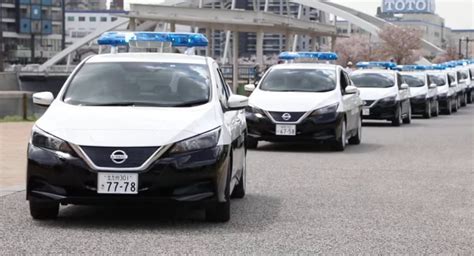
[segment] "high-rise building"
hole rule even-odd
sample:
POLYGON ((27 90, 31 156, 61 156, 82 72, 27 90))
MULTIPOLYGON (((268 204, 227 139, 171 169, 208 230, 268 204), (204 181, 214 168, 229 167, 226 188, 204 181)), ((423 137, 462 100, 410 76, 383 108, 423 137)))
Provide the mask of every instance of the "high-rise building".
POLYGON ((67 10, 105 10, 107 9, 106 4, 107 0, 65 0, 65 5, 67 10))
POLYGON ((19 63, 23 64, 32 63, 41 63, 50 58, 63 49, 64 45, 64 9, 63 0, 2 0, 0 5, 1 13, 1 17, 2 45, 1 45, 4 61, 8 63, 19 63))

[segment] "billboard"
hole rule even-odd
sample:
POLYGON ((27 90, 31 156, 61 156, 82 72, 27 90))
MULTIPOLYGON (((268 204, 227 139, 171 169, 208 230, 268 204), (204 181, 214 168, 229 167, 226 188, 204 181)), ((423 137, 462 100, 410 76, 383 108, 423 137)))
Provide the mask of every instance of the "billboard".
POLYGON ((435 14, 435 0, 382 0, 382 12, 387 13, 428 13, 435 14))

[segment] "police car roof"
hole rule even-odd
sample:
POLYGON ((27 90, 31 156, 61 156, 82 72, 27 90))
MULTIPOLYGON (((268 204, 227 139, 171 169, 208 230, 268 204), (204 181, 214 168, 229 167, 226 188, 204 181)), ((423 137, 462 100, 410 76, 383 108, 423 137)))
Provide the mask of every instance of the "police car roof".
POLYGON ((189 55, 176 53, 136 53, 128 53, 106 54, 102 54, 96 55, 89 59, 86 63, 96 63, 119 62, 154 62, 161 63, 159 62, 172 63, 176 63, 199 64, 206 64, 206 57, 193 55, 189 55))
POLYGON ((395 70, 383 69, 359 69, 354 71, 350 74, 359 73, 357 74, 372 73, 380 73, 395 74, 399 72, 395 70))
POLYGON ((411 75, 409 74, 416 75, 422 75, 426 74, 426 71, 401 71, 403 72, 399 72, 403 75, 411 75))
POLYGON ((272 69, 333 69, 335 70, 338 65, 333 64, 313 63, 285 63, 283 64, 279 64, 272 66, 272 69))

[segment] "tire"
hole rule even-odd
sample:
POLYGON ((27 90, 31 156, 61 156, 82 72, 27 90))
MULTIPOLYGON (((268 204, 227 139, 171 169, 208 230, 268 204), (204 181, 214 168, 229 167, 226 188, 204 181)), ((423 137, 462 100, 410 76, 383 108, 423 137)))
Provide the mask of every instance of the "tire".
POLYGON ((464 107, 467 105, 467 95, 465 92, 461 98, 461 106, 464 107))
POLYGON ((473 102, 473 92, 471 91, 472 92, 468 93, 467 99, 467 103, 470 104, 474 103, 473 102))
POLYGON ((412 116, 411 106, 409 106, 408 114, 406 118, 403 119, 403 123, 406 124, 411 124, 412 116))
POLYGON ((359 145, 361 143, 362 135, 362 116, 360 116, 359 119, 357 131, 356 135, 352 136, 348 141, 349 144, 352 145, 359 145))
POLYGON ((31 215, 33 219, 40 220, 54 219, 57 218, 59 211, 59 203, 53 202, 48 202, 31 200, 29 201, 30 215, 31 215))
POLYGON ((340 129, 341 137, 333 142, 333 149, 336 151, 344 151, 346 146, 346 132, 347 134, 346 127, 346 122, 344 118, 340 126, 341 127, 340 129))
POLYGON ((216 202, 206 207, 205 213, 205 217, 207 221, 214 222, 226 222, 230 220, 230 195, 229 197, 230 191, 230 182, 232 171, 232 154, 229 159, 229 163, 226 184, 225 193, 225 197, 226 201, 224 202, 216 202))
POLYGON ((438 117, 439 115, 439 111, 440 113, 439 108, 439 102, 437 101, 435 101, 435 111, 431 114, 435 117, 438 117))
POLYGON ((247 173, 246 166, 246 158, 244 158, 243 169, 241 176, 241 178, 239 182, 235 187, 232 193, 231 198, 236 198, 240 199, 245 197, 246 193, 246 171, 247 173))
POLYGON ((447 115, 451 115, 453 110, 452 107, 452 103, 450 99, 448 99, 447 102, 446 113, 447 115))
POLYGON ((431 102, 429 101, 426 106, 425 113, 424 112, 423 116, 425 119, 430 119, 432 116, 432 109, 431 102))
POLYGON ((392 121, 392 126, 398 127, 401 126, 402 122, 403 122, 402 117, 402 109, 400 105, 397 107, 396 116, 392 119, 391 123, 392 121))
POLYGON ((458 103, 459 103, 458 97, 456 97, 455 102, 452 107, 452 112, 456 113, 457 112, 459 107, 458 103))
POLYGON ((258 140, 248 136, 246 138, 246 145, 248 149, 257 149, 258 145, 258 140))
POLYGON ((458 96, 457 105, 457 109, 458 111, 461 107, 461 96, 458 96))

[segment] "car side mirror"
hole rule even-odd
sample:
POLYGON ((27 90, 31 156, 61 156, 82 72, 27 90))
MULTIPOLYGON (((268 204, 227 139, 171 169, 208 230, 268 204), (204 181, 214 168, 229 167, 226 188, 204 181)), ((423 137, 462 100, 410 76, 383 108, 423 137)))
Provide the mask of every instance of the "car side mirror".
POLYGON ((256 87, 255 84, 248 84, 244 86, 244 90, 247 92, 252 92, 254 91, 256 87))
POLYGON ((34 93, 32 97, 33 97, 33 103, 40 106, 48 106, 54 101, 54 97, 52 93, 50 92, 37 92, 39 93, 34 93))
POLYGON ((456 87, 456 83, 452 82, 450 85, 450 87, 456 87))
POLYGON ((429 87, 430 89, 434 89, 437 88, 437 85, 433 83, 434 84, 430 84, 429 87))
POLYGON ((403 83, 400 87, 401 90, 405 90, 409 89, 409 85, 405 83, 403 83))
POLYGON ((248 97, 243 96, 239 95, 231 95, 228 100, 228 108, 231 110, 239 110, 243 109, 248 106, 248 97))
POLYGON ((345 93, 348 94, 357 94, 358 92, 358 91, 357 87, 353 86, 354 85, 350 85, 345 88, 345 93))

